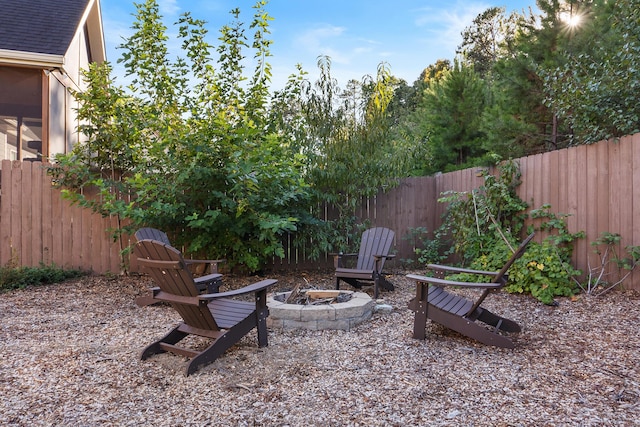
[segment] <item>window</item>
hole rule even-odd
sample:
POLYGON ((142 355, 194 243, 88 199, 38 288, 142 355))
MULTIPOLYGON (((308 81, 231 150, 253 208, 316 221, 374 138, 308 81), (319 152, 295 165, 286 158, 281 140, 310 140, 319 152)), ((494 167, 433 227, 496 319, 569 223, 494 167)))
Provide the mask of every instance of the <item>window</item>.
POLYGON ((19 160, 40 160, 42 153, 42 71, 36 69, 0 66, 0 159, 19 160))

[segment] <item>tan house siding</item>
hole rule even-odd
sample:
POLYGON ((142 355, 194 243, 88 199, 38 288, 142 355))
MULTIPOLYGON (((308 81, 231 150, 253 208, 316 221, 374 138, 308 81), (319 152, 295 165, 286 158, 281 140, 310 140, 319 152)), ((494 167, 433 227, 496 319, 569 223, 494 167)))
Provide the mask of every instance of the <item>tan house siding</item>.
MULTIPOLYGON (((75 111, 77 106, 68 89, 84 90, 82 70, 87 69, 91 62, 104 62, 106 57, 99 0, 61 0, 55 3, 48 0, 31 0, 27 2, 16 0, 0 0, 0 7, 11 12, 0 17, 0 69, 22 71, 28 75, 35 69, 40 70, 42 83, 38 86, 41 90, 40 114, 29 117, 41 120, 41 155, 46 160, 58 153, 66 153, 80 140, 77 131, 78 122, 75 111)), ((11 119, 12 113, 5 111, 5 127, 15 126, 21 115, 15 112, 16 119, 11 119)), ((4 99, 0 89, 0 104, 8 103, 7 99, 21 99, 15 92, 4 99)), ((20 159, 35 157, 27 151, 15 150, 20 159)), ((0 129, 0 145, 6 144, 7 134, 0 129)), ((0 150, 0 159, 12 159, 11 154, 7 155, 0 150)), ((20 133, 20 129, 13 129, 12 134, 20 133)))

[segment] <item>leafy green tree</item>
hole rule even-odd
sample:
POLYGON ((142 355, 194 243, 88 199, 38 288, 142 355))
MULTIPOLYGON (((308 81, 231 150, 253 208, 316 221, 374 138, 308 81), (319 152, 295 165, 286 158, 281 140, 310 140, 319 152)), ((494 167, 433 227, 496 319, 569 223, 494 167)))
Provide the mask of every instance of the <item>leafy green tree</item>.
POLYGON ((477 16, 469 27, 463 31, 463 41, 456 52, 462 56, 462 62, 473 69, 486 82, 488 89, 487 103, 481 119, 480 129, 485 136, 481 144, 484 151, 491 153, 499 159, 505 159, 523 156, 535 150, 531 145, 536 139, 536 126, 525 119, 528 112, 521 104, 530 95, 520 87, 528 88, 532 86, 519 76, 520 68, 510 63, 517 58, 517 53, 512 50, 521 28, 526 28, 526 20, 516 12, 505 16, 505 9, 500 7, 492 7, 477 16), (520 97, 514 98, 514 91, 518 91, 520 97))
MULTIPOLYGON (((509 49, 514 53, 499 59, 493 67, 493 80, 491 85, 492 103, 487 115, 484 116, 482 125, 484 129, 493 131, 492 137, 494 142, 503 142, 508 145, 512 145, 516 136, 524 132, 528 152, 537 152, 546 150, 547 130, 547 125, 551 120, 545 108, 541 108, 541 81, 535 71, 537 65, 536 61, 519 48, 526 43, 533 43, 528 36, 520 35, 517 46, 513 46, 509 49), (517 129, 515 136, 510 130, 517 129), (528 39, 526 42, 519 39, 528 39)), ((498 147, 495 151, 500 152, 498 147)))
POLYGON ((482 77, 487 77, 490 73, 494 65, 498 58, 503 57, 504 41, 507 36, 505 33, 507 22, 504 16, 505 11, 505 7, 491 7, 479 15, 473 20, 472 25, 466 28, 462 33, 463 40, 456 53, 462 56, 464 63, 472 66, 475 71, 482 77))
POLYGON ((424 69, 410 88, 401 84, 397 87, 389 107, 391 123, 391 138, 396 145, 410 147, 407 151, 412 153, 412 161, 409 165, 408 174, 418 176, 431 173, 433 169, 429 163, 432 156, 432 148, 430 144, 431 126, 426 117, 425 96, 430 86, 440 80, 449 73, 452 67, 448 60, 440 60, 424 69))
POLYGON ((349 242, 361 232, 356 224, 355 209, 363 198, 376 194, 380 190, 395 185, 398 177, 405 176, 413 155, 412 147, 394 140, 391 133, 394 120, 389 108, 400 81, 391 75, 388 64, 380 64, 375 77, 365 76, 360 82, 355 80, 349 81, 343 90, 331 73, 331 58, 320 55, 318 62, 320 77, 314 82, 308 81, 304 72, 299 67, 298 74, 291 75, 285 88, 274 96, 274 107, 271 112, 273 123, 277 123, 283 135, 288 135, 292 150, 303 155, 305 161, 304 174, 313 201, 312 216, 316 220, 307 221, 297 234, 296 243, 302 243, 313 237, 314 245, 311 250, 314 255, 331 250, 347 250, 349 242), (324 208, 328 203, 337 213, 337 219, 330 222, 319 221, 324 215, 324 208))
POLYGON ((270 257, 284 255, 282 233, 295 231, 308 212, 308 186, 302 177, 303 163, 301 155, 292 155, 287 140, 267 126, 268 87, 270 80, 268 27, 269 15, 264 11, 265 1, 257 1, 252 23, 253 43, 249 44, 238 8, 231 11, 235 21, 221 29, 216 62, 211 59, 212 46, 207 43, 205 23, 186 14, 180 17, 178 34, 185 56, 172 61, 167 45, 168 38, 156 0, 148 0, 137 6, 134 34, 120 47, 125 50, 121 60, 132 80, 127 92, 110 81, 110 65, 92 65, 85 75, 89 89, 75 95, 80 104, 78 114, 83 124, 79 130, 87 136, 87 141, 77 145, 69 155, 58 157, 51 173, 70 199, 105 215, 118 216, 126 226, 114 231, 115 235, 145 225, 158 227, 171 232, 177 245, 188 244, 189 253, 203 253, 229 258, 231 265, 241 265, 255 271, 270 257), (243 63, 244 51, 254 50, 256 67, 252 77, 246 80, 243 63), (89 197, 86 189, 95 188, 99 197, 89 197))
MULTIPOLYGON (((587 24, 591 9, 592 1, 580 1, 538 0, 539 14, 527 14, 513 13, 506 17, 500 8, 490 8, 477 17, 471 26, 463 32, 463 42, 457 51, 464 55, 463 60, 473 65, 481 74, 490 88, 490 97, 483 116, 481 128, 487 136, 483 143, 485 150, 504 158, 524 155, 566 147, 573 143, 573 127, 566 114, 562 114, 557 107, 551 108, 550 92, 566 88, 562 83, 554 89, 549 89, 549 70, 564 69, 567 63, 569 52, 577 52, 589 46, 588 39, 579 38, 580 28, 569 24, 578 14, 584 18, 581 26, 587 24)), ((567 90, 581 92, 577 88, 567 90)), ((567 74, 560 72, 556 76, 567 74)))
POLYGON ((440 80, 447 74, 452 70, 452 63, 448 60, 438 59, 435 64, 430 65, 422 71, 418 79, 414 84, 419 86, 419 89, 427 89, 429 85, 436 82, 440 80))

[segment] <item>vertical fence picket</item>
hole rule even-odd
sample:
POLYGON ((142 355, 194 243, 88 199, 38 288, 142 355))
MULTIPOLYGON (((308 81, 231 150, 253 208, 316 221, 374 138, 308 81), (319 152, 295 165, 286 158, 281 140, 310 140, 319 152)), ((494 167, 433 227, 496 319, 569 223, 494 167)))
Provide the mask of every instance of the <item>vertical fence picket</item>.
POLYGON ((618 232, 621 236, 621 241, 618 249, 621 254, 626 254, 625 247, 633 245, 634 239, 633 231, 634 207, 633 193, 634 187, 633 153, 632 136, 621 138, 618 147, 618 160, 616 165, 611 165, 610 170, 616 175, 611 177, 611 187, 617 196, 618 200, 610 202, 610 219, 614 214, 617 218, 618 224, 618 232))
POLYGON ((42 163, 34 163, 31 172, 32 178, 31 193, 31 226, 31 265, 36 266, 43 262, 43 255, 42 226, 43 222, 42 213, 42 197, 43 193, 42 188, 44 184, 42 163))
POLYGON ((25 188, 32 189, 32 162, 23 162, 21 165, 21 173, 22 177, 21 186, 21 193, 20 214, 22 225, 20 232, 20 259, 22 265, 29 266, 33 266, 32 257, 32 212, 31 205, 33 201, 33 193, 30 191, 24 191, 25 188))
MULTIPOLYGON (((576 155, 576 162, 575 167, 576 179, 573 188, 575 191, 575 210, 566 213, 571 215, 575 220, 575 232, 588 232, 588 223, 589 217, 594 215, 587 215, 589 204, 587 197, 593 189, 590 183, 591 179, 587 180, 590 176, 588 158, 587 154, 588 150, 588 146, 580 146, 575 149, 576 155)), ((586 239, 580 239, 575 242, 573 258, 575 265, 580 260, 587 260, 584 257, 589 255, 589 248, 586 239)))
POLYGON ((12 179, 10 184, 11 186, 10 213, 11 219, 10 244, 10 259, 22 265, 23 261, 21 257, 22 255, 22 230, 24 226, 22 219, 23 191, 21 162, 14 160, 11 164, 12 179))
MULTIPOLYGON (((630 215, 632 223, 631 225, 632 231, 631 236, 629 241, 629 245, 640 246, 640 216, 640 132, 630 137, 629 142, 631 146, 632 156, 633 160, 632 165, 632 182, 631 187, 632 211, 630 215)), ((640 271, 635 271, 629 283, 635 284, 634 288, 640 290, 640 271)))
POLYGON ((54 191, 51 178, 42 167, 42 182, 41 194, 42 206, 41 210, 42 244, 42 260, 45 265, 49 265, 53 263, 53 258, 52 254, 53 248, 52 208, 53 202, 53 191, 54 191))
POLYGON ((11 181, 13 176, 12 171, 12 166, 10 160, 2 160, 0 174, 0 224, 0 265, 7 265, 11 258, 11 233, 12 227, 11 223, 12 191, 12 186, 11 181))

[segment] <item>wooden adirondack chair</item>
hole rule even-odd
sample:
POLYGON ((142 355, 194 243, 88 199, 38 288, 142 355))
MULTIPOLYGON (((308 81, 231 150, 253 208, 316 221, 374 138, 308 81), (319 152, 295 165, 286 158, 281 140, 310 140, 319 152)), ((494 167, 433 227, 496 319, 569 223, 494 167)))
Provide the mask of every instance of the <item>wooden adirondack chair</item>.
POLYGON ((171 246, 158 241, 143 239, 135 244, 134 253, 140 264, 144 266, 158 286, 153 291, 153 298, 168 303, 182 316, 182 322, 162 338, 146 347, 141 354, 142 361, 155 354, 170 352, 190 358, 185 368, 185 375, 193 373, 200 367, 213 361, 253 329, 257 328, 258 346, 263 347, 268 346, 266 320, 268 315, 267 298, 267 288, 278 281, 272 279, 264 280, 236 290, 211 294, 200 294, 191 274, 180 252, 171 246), (194 335, 210 339, 211 343, 203 350, 177 346, 179 342, 189 335, 194 335), (250 302, 233 298, 251 293, 255 294, 255 302, 250 302))
POLYGON ((427 318, 471 338, 488 345, 509 348, 514 348, 513 340, 498 332, 520 332, 521 328, 516 322, 497 315, 480 306, 489 294, 503 287, 507 282, 508 278, 507 271, 511 266, 525 251, 528 244, 534 236, 533 232, 521 244, 499 272, 491 272, 474 270, 431 264, 427 267, 435 272, 440 277, 429 277, 411 274, 406 276, 417 281, 416 296, 409 302, 409 308, 415 312, 413 337, 417 339, 426 339, 426 322, 427 318), (474 283, 445 280, 444 275, 467 273, 493 276, 491 283, 474 283), (479 289, 483 291, 477 300, 471 301, 458 295, 445 291, 446 286, 479 289))
POLYGON ((380 288, 391 291, 394 290, 393 284, 387 281, 382 271, 386 260, 395 257, 389 253, 395 235, 394 231, 387 228, 378 227, 366 230, 362 235, 361 242, 358 254, 334 254, 334 259, 336 283, 336 289, 340 289, 340 280, 344 281, 356 288, 362 288, 364 282, 371 282, 374 287, 374 298, 378 298, 380 288), (343 264, 344 257, 353 257, 357 255, 357 263, 355 268, 345 268, 343 264))
MULTIPOLYGON (((211 260, 189 259, 183 259, 193 273, 196 265, 202 265, 209 266, 209 274, 205 274, 201 276, 194 279, 196 285, 200 292, 213 293, 218 292, 222 282, 222 274, 218 274, 218 264, 224 262, 224 259, 211 260)), ((172 246, 170 240, 165 232, 154 228, 146 227, 140 229, 135 232, 135 236, 138 241, 148 239, 155 240, 167 245, 172 246)), ((136 299, 136 304, 141 307, 160 302, 151 295, 141 296, 136 299)))

